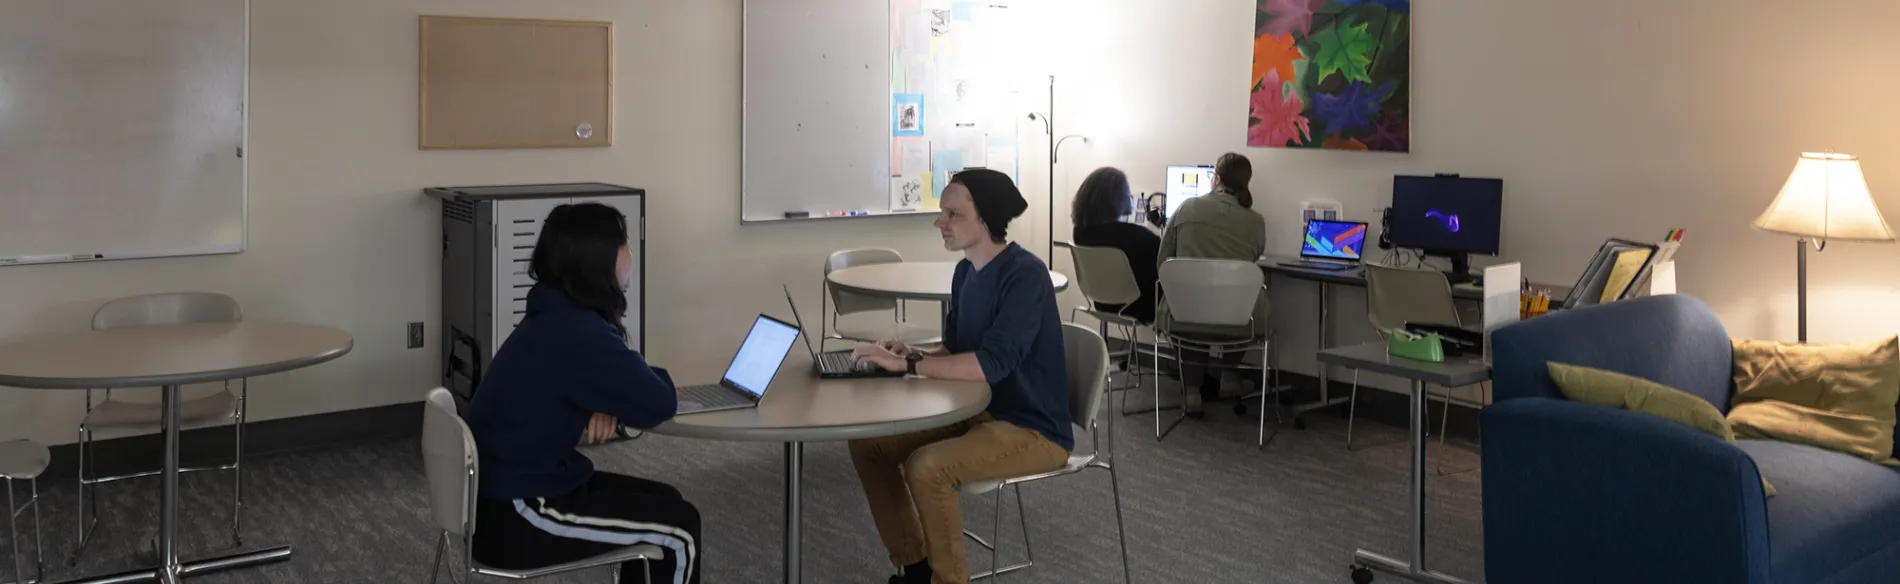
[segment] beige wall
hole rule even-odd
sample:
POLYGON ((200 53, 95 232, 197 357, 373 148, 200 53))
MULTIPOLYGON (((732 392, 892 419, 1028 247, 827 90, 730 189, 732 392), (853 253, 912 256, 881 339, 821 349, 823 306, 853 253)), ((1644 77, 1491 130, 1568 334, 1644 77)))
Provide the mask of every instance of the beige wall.
MULTIPOLYGON (((777 284, 792 283, 801 303, 817 306, 818 268, 826 251, 851 246, 889 245, 914 258, 946 259, 924 218, 738 226, 739 0, 253 0, 249 248, 241 255, 4 269, 0 279, 0 336, 82 328, 93 307, 112 296, 201 288, 234 294, 253 317, 320 322, 357 335, 357 351, 334 364, 253 382, 253 417, 264 419, 415 401, 437 378, 438 230, 435 208, 417 192, 431 185, 596 179, 644 187, 651 193, 650 250, 650 356, 685 380, 714 375, 753 312, 784 314, 777 284), (618 136, 612 149, 573 151, 419 152, 415 147, 415 16, 430 13, 614 20, 618 24, 618 136), (404 322, 429 322, 431 347, 404 350, 404 322)), ((1415 25, 1414 152, 1408 155, 1250 150, 1271 235, 1288 252, 1295 250, 1296 202, 1317 195, 1344 201, 1351 216, 1366 218, 1387 198, 1393 173, 1447 171, 1507 179, 1505 253, 1537 280, 1568 281, 1607 235, 1654 238, 1672 226, 1688 228, 1680 286, 1714 305, 1737 336, 1793 337, 1793 249, 1789 240, 1748 229, 1803 149, 1833 148, 1862 155, 1877 198, 1892 212, 1900 212, 1900 111, 1891 104, 1900 81, 1889 69, 1900 53, 1900 4, 1885 0, 1816 0, 1789 11, 1765 3, 1710 0, 1562 2, 1543 0, 1422 1, 1415 25)), ((1251 0, 1050 0, 1049 62, 1062 79, 1061 132, 1095 134, 1094 145, 1065 147, 1058 183, 1061 199, 1096 164, 1122 165, 1143 188, 1158 188, 1165 164, 1210 161, 1222 151, 1243 150, 1251 0)), ((1894 246, 1840 244, 1812 258, 1814 339, 1859 339, 1892 332, 1900 322, 1894 246)), ((68 443, 82 406, 73 395, 0 391, 0 434, 68 443)), ((1311 372, 1311 285, 1275 282, 1286 367, 1311 372)), ((1335 330, 1363 339, 1362 293, 1335 293, 1335 330)), ((1038 125, 1025 124, 1024 191, 1041 201, 1038 125)), ((1016 232, 1034 250, 1047 240, 1040 204, 1016 232)))

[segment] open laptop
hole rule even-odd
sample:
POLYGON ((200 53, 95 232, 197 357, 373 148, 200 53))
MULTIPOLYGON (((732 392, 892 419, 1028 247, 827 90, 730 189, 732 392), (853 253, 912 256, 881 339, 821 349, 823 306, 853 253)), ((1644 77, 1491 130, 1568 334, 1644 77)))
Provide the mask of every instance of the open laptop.
POLYGON ((679 403, 677 412, 681 414, 736 409, 754 407, 760 402, 800 332, 798 327, 762 314, 757 318, 719 383, 677 388, 679 403))
POLYGON ((1362 257, 1368 224, 1363 222, 1354 222, 1319 219, 1312 219, 1307 221, 1303 234, 1301 260, 1296 261, 1280 262, 1283 266, 1332 271, 1352 269, 1357 266, 1362 257))
MULTIPOLYGON (((852 349, 819 353, 809 334, 804 334, 805 343, 813 357, 814 371, 822 378, 849 378, 900 377, 906 374, 900 371, 888 371, 869 363, 861 364, 855 363, 852 349)), ((788 286, 784 286, 787 301, 799 329, 804 331, 802 321, 788 286)))

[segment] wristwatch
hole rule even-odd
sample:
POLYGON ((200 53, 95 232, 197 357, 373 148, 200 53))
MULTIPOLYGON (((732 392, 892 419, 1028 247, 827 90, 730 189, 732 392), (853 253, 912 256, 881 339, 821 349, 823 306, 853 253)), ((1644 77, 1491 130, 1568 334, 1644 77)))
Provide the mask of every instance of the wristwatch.
POLYGON ((917 364, 925 357, 920 351, 912 351, 906 355, 906 375, 917 375, 917 364))

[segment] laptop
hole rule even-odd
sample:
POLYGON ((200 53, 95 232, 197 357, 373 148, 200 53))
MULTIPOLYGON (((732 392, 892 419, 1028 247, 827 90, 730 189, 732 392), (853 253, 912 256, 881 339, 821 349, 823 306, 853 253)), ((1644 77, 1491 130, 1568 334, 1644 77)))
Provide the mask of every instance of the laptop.
POLYGON ((676 388, 679 401, 677 413, 681 414, 727 410, 754 407, 760 402, 799 334, 800 328, 762 314, 757 318, 719 383, 676 388))
MULTIPOLYGON (((898 377, 905 376, 903 371, 888 371, 869 363, 859 364, 855 362, 852 349, 820 353, 806 333, 805 343, 813 358, 814 371, 821 378, 855 378, 898 377)), ((804 330, 801 318, 788 286, 784 286, 787 300, 800 331, 804 330)))
POLYGON ((1368 224, 1363 222, 1354 222, 1319 219, 1309 219, 1304 230, 1300 261, 1279 262, 1282 266, 1331 271, 1339 271, 1351 269, 1357 266, 1362 257, 1368 224))

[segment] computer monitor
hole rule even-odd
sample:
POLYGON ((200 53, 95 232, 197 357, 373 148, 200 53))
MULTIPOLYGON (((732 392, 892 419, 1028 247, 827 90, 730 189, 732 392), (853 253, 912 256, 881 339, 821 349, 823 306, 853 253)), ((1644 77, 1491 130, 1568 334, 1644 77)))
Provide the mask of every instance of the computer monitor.
POLYGON ((1167 166, 1167 176, 1165 216, 1171 218, 1182 204, 1188 199, 1208 194, 1213 189, 1214 170, 1212 166, 1167 166))
POLYGON ((1471 279, 1467 253, 1496 255, 1500 249, 1502 180, 1493 178, 1473 178, 1439 175, 1435 176, 1395 176, 1392 203, 1389 210, 1389 239, 1394 246, 1419 249, 1426 254, 1446 257, 1452 260, 1451 277, 1458 282, 1471 279))

